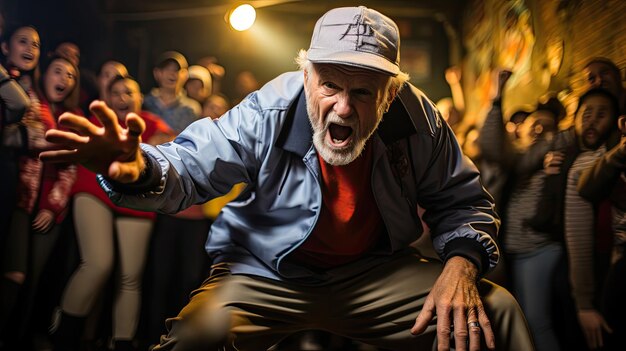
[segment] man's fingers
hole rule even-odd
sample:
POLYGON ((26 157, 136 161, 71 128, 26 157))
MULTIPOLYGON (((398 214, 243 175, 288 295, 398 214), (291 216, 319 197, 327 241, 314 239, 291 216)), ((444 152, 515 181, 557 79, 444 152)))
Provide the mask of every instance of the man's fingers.
POLYGON ((77 135, 76 133, 59 130, 53 129, 46 132, 45 139, 49 142, 62 145, 70 149, 74 149, 77 145, 81 144, 85 144, 89 141, 89 137, 77 135))
MULTIPOLYGON (((467 315, 467 326, 469 342, 469 351, 479 351, 480 349, 481 328, 478 319, 476 311, 474 308, 469 308, 467 315)), ((456 334, 456 325, 455 327, 455 336, 456 334)))
POLYGON ((609 326, 607 322, 603 319, 602 322, 602 327, 607 333, 612 334, 613 332, 612 328, 609 326))
POLYGON ((594 329, 594 336, 595 348, 599 348, 603 347, 603 341, 602 328, 600 324, 598 327, 599 328, 594 329))
POLYGON ((145 123, 141 117, 134 113, 129 113, 126 118, 126 123, 128 130, 128 136, 129 140, 135 140, 139 143, 141 134, 145 131, 145 123))
POLYGON ((58 122, 58 126, 73 130, 82 135, 98 134, 100 128, 89 121, 87 118, 69 113, 64 113, 59 117, 58 122))
POLYGON ((449 350, 450 346, 451 335, 452 329, 451 331, 450 308, 447 306, 437 307, 437 333, 438 348, 441 350, 449 350))
POLYGON ((52 150, 41 152, 39 156, 40 159, 45 162, 63 162, 74 163, 78 162, 79 158, 78 150, 52 150))
POLYGON ((117 134, 121 128, 119 125, 117 117, 113 110, 110 109, 104 102, 99 100, 95 100, 89 106, 90 110, 96 117, 100 121, 102 125, 105 129, 105 133, 108 134, 112 133, 117 134))
POLYGON ((588 332, 589 335, 590 345, 589 345, 591 349, 596 349, 598 345, 597 334, 597 330, 592 330, 588 332))
POLYGON ((484 307, 482 304, 478 306, 477 305, 476 309, 478 316, 478 321, 480 325, 480 330, 484 336, 486 346, 491 350, 495 350, 496 348, 495 335, 493 331, 491 323, 484 309, 484 307))
POLYGON ((427 299, 421 311, 417 317, 414 325, 411 330, 411 333, 415 335, 419 334, 425 331, 428 326, 430 321, 434 318, 434 304, 430 298, 427 299))
POLYGON ((453 310, 453 317, 454 323, 453 334, 455 341, 456 350, 464 351, 467 350, 468 334, 468 321, 470 321, 469 317, 466 313, 465 307, 458 307, 453 310))

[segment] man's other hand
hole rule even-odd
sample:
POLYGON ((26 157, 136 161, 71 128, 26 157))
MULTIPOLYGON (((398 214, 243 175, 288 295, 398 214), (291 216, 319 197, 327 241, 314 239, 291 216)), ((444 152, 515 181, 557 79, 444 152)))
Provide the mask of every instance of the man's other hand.
POLYGON ((456 351, 476 351, 480 350, 481 335, 484 335, 487 348, 495 350, 495 337, 489 320, 486 314, 476 286, 477 280, 477 267, 465 258, 456 256, 449 259, 446 263, 443 270, 426 299, 424 306, 411 330, 412 334, 419 334, 425 331, 430 320, 437 316, 437 332, 438 350, 450 350, 451 335, 454 337, 456 351))

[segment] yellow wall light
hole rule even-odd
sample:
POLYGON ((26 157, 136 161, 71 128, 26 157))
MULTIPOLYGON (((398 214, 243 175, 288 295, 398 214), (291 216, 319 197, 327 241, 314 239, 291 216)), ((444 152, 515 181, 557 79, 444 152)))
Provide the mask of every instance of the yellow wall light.
POLYGON ((244 31, 250 28, 254 24, 256 17, 256 12, 254 7, 248 4, 244 4, 239 6, 232 11, 229 16, 229 23, 235 30, 240 31, 244 31))

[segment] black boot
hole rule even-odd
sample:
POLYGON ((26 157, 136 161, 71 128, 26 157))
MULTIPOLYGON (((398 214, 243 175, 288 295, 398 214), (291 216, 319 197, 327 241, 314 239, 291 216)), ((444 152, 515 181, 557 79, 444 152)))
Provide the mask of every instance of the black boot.
POLYGON ((80 343, 85 323, 86 317, 79 317, 70 315, 57 308, 54 313, 52 325, 50 327, 49 331, 50 333, 54 351, 78 351, 80 348, 80 343))
POLYGON ((116 340, 114 343, 114 351, 136 351, 136 349, 133 344, 132 340, 116 340))

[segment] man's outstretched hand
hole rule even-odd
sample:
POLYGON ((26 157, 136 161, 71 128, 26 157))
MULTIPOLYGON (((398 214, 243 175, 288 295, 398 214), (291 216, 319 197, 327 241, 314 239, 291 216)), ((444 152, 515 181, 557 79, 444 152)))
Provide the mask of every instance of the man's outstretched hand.
POLYGON ((101 123, 102 127, 93 124, 87 118, 70 113, 65 113, 59 117, 58 126, 67 130, 50 129, 45 136, 46 140, 57 145, 56 150, 42 152, 39 157, 45 162, 62 162, 79 163, 94 172, 103 174, 113 180, 124 183, 130 183, 138 180, 145 165, 139 146, 141 135, 145 129, 145 123, 139 116, 133 113, 128 114, 126 118, 127 128, 123 128, 119 123, 116 115, 104 102, 96 100, 89 105, 91 111, 101 123))

